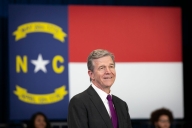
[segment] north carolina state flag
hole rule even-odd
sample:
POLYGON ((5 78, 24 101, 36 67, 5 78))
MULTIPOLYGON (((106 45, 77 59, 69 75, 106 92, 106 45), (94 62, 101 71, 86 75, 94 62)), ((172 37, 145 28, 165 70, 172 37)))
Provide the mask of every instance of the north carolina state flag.
POLYGON ((178 7, 156 7, 112 6, 82 6, 68 5, 70 6, 11 5, 9 8, 9 67, 10 80, 9 84, 10 110, 9 120, 22 120, 29 119, 32 114, 37 111, 41 111, 45 113, 49 119, 57 119, 62 120, 67 118, 68 103, 71 97, 85 90, 90 86, 90 82, 86 63, 89 53, 96 49, 105 49, 115 54, 117 78, 111 89, 112 93, 128 103, 129 112, 132 119, 148 119, 152 110, 162 107, 166 107, 172 110, 175 118, 183 118, 183 75, 181 23, 181 9, 178 7))

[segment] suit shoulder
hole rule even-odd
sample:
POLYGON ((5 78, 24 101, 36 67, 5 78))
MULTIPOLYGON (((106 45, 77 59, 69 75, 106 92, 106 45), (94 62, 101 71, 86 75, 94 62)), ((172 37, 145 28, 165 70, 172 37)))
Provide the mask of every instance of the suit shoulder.
POLYGON ((75 98, 80 98, 85 97, 86 94, 84 90, 83 92, 81 92, 73 96, 72 99, 75 98))
POLYGON ((119 102, 126 103, 125 101, 118 97, 114 95, 112 95, 115 100, 119 102))
POLYGON ((72 97, 71 100, 77 100, 86 99, 88 97, 87 90, 84 90, 84 91, 77 94, 72 97))

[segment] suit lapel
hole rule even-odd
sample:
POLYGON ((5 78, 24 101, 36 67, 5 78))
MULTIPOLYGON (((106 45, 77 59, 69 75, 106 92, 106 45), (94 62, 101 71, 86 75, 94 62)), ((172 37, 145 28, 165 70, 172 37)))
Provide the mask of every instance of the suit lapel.
POLYGON ((90 96, 90 98, 94 105, 97 109, 97 110, 100 114, 102 118, 106 124, 108 128, 112 128, 113 126, 111 120, 107 111, 102 101, 97 93, 93 88, 91 85, 88 89, 88 93, 90 96))
POLYGON ((114 102, 115 109, 117 113, 118 119, 118 128, 122 128, 123 126, 123 118, 122 120, 123 117, 121 115, 121 108, 118 103, 118 99, 114 96, 112 96, 113 104, 114 102))

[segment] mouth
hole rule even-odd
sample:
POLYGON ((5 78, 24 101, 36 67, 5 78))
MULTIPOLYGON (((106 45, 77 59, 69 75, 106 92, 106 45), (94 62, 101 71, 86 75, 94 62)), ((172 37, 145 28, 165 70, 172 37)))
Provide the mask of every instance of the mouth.
POLYGON ((114 77, 104 77, 104 79, 112 79, 114 77))

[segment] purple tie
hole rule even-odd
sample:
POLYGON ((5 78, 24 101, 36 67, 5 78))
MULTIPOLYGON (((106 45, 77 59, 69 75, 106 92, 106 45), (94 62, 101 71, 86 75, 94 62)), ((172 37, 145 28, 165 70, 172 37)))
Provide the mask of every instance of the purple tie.
POLYGON ((111 95, 108 95, 107 98, 108 101, 111 114, 111 117, 113 125, 114 128, 118 128, 118 121, 116 112, 113 106, 112 98, 111 95))

